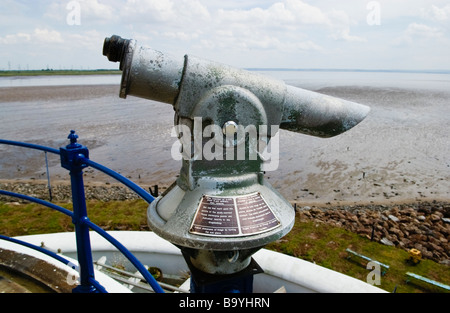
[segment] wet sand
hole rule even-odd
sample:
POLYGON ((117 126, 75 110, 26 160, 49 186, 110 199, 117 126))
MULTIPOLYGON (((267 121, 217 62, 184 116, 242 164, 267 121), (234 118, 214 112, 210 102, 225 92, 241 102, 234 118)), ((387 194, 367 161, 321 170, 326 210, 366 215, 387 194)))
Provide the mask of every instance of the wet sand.
MULTIPOLYGON (((399 88, 348 86, 339 86, 316 89, 315 91, 368 105, 373 109, 367 119, 350 131, 334 138, 322 139, 285 131, 280 132, 280 164, 276 171, 266 173, 266 179, 289 200, 300 204, 351 203, 398 203, 416 201, 450 201, 450 118, 448 111, 450 104, 450 92, 443 90, 418 90, 399 88)), ((139 184, 148 186, 157 184, 161 187, 170 185, 176 178, 181 164, 171 158, 171 149, 176 140, 171 134, 174 113, 171 105, 130 97, 126 100, 118 98, 118 86, 57 86, 53 87, 26 87, 0 88, 0 139, 24 141, 56 148, 67 144, 67 136, 71 129, 75 129, 80 137, 80 142, 90 148, 90 158, 118 172, 139 184)), ((19 179, 46 181, 44 153, 20 148, 0 146, 1 157, 0 168, 0 179, 12 181, 19 179)), ((48 155, 52 182, 69 179, 68 171, 60 168, 58 156, 48 155)), ((86 183, 110 183, 115 181, 88 167, 85 171, 86 183)))

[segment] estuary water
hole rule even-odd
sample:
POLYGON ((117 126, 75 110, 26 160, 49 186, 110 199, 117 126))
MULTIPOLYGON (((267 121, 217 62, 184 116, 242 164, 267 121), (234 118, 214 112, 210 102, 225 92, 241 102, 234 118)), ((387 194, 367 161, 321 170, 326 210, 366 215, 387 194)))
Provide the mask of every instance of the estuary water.
MULTIPOLYGON (((450 200, 450 73, 343 71, 271 71, 258 71, 258 73, 284 80, 287 84, 371 106, 370 115, 355 128, 337 137, 323 139, 281 130, 279 165, 276 171, 266 172, 266 180, 290 200, 308 204, 332 202, 351 203, 422 200, 450 200)), ((171 151, 177 139, 171 135, 174 113, 172 105, 131 97, 119 99, 120 76, 116 75, 81 76, 0 78, 0 138, 34 143, 57 148, 66 144, 70 129, 76 130, 82 144, 89 146, 91 159, 121 173, 139 184, 167 186, 175 180, 181 166, 180 162, 172 159, 171 151)), ((19 178, 39 180, 46 180, 43 153, 17 148, 1 146, 0 179, 14 180, 19 178)), ((53 180, 68 179, 67 171, 60 168, 58 158, 49 155, 50 173, 53 180)), ((91 169, 85 169, 85 180, 95 182, 111 182, 109 178, 91 169)))
POLYGON ((32 87, 41 86, 45 87, 52 86, 72 86, 95 85, 116 85, 120 83, 121 77, 120 75, 56 75, 52 76, 50 75, 48 76, 22 76, 4 77, 0 77, 0 87, 32 87))

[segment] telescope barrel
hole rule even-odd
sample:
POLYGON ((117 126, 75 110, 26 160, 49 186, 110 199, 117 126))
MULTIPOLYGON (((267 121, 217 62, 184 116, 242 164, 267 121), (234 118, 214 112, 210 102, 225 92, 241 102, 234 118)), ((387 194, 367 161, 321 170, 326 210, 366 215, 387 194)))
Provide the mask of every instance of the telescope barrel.
POLYGON ((280 128, 313 136, 326 138, 335 136, 347 131, 357 125, 368 115, 370 108, 367 106, 322 94, 291 86, 287 86, 287 92, 284 107, 283 115, 280 128))
POLYGON ((184 65, 184 61, 177 61, 177 59, 169 55, 147 47, 137 47, 136 40, 127 40, 115 35, 110 38, 105 39, 103 50, 103 55, 107 56, 110 61, 115 62, 120 62, 120 68, 123 72, 122 77, 120 93, 120 98, 125 98, 129 95, 171 104, 174 103, 178 95, 183 73, 184 65))
POLYGON ((182 116, 188 116, 192 112, 195 101, 199 101, 209 90, 224 85, 232 85, 247 89, 253 93, 260 99, 269 118, 267 122, 271 125, 279 125, 281 129, 287 130, 324 138, 336 136, 354 127, 366 117, 370 110, 367 106, 329 96, 287 85, 282 81, 260 75, 221 64, 193 57, 189 57, 179 60, 167 54, 145 47, 137 46, 136 41, 124 39, 116 35, 105 39, 103 53, 111 62, 120 62, 120 68, 123 72, 120 93, 120 97, 124 98, 128 95, 149 99, 174 105, 178 113, 182 116))

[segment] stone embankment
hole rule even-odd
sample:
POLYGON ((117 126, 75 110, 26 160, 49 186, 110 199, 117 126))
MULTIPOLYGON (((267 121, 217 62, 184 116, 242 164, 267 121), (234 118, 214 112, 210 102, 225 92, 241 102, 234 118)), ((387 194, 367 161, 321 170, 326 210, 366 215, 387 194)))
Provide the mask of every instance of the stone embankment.
MULTIPOLYGON (((85 184, 85 196, 87 200, 116 201, 132 200, 141 198, 136 193, 123 185, 118 185, 103 183, 88 185, 90 184, 85 184)), ((21 194, 46 200, 50 200, 50 193, 47 184, 38 182, 0 182, 0 189, 7 191, 21 194)), ((65 183, 51 185, 52 202, 62 202, 71 201, 71 188, 69 184, 65 183)), ((0 201, 13 201, 10 197, 0 196, 0 201)))
POLYGON ((435 202, 392 205, 370 205, 336 206, 323 208, 313 207, 297 207, 297 211, 301 219, 314 221, 320 223, 326 223, 337 227, 341 227, 375 241, 409 250, 413 248, 420 250, 423 257, 445 264, 450 265, 450 203, 435 202))

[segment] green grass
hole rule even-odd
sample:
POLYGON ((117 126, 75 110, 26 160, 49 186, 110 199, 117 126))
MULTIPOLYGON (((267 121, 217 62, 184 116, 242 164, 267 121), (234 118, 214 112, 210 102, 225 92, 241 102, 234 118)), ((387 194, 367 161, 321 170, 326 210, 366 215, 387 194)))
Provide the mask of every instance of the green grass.
MULTIPOLYGON (((58 212, 36 204, 6 204, 0 202, 0 229, 2 235, 11 236, 32 235, 36 234, 49 233, 65 232, 74 230, 70 217, 58 212)), ((146 216, 147 203, 142 200, 101 202, 92 200, 87 202, 88 214, 90 220, 106 230, 118 230, 122 229, 139 230, 148 229, 147 225, 146 216)), ((63 203, 58 205, 72 211, 72 204, 63 203)))
MULTIPOLYGON (((366 261, 355 258, 348 259, 347 248, 390 266, 386 274, 381 277, 381 283, 379 287, 390 292, 411 293, 434 292, 441 292, 442 290, 434 289, 423 283, 418 284, 406 283, 406 272, 410 272, 450 285, 450 267, 425 259, 416 265, 407 262, 408 252, 401 249, 370 241, 365 237, 352 233, 344 229, 310 221, 301 221, 297 219, 292 231, 282 239, 270 244, 266 248, 306 260, 356 278, 366 281, 368 274, 372 271, 366 269, 366 261)), ((0 202, 0 234, 8 236, 31 235, 35 234, 74 231, 70 218, 60 213, 36 204, 8 204, 0 202)), ((130 201, 87 201, 89 219, 106 230, 148 230, 146 217, 147 203, 141 199, 130 201)), ((58 204, 71 211, 71 204, 58 204)))
POLYGON ((117 70, 31 70, 27 71, 0 71, 0 77, 21 76, 44 76, 65 75, 102 75, 121 74, 121 71, 117 70))
POLYGON ((390 292, 408 293, 431 292, 442 292, 443 290, 421 283, 406 283, 406 273, 411 272, 448 285, 450 284, 450 272, 448 266, 423 258, 417 266, 408 261, 409 255, 405 250, 371 241, 367 238, 338 227, 333 227, 327 224, 312 222, 302 222, 298 220, 291 232, 281 240, 267 246, 267 248, 309 261, 359 279, 365 282, 372 269, 366 269, 367 261, 354 257, 348 258, 349 254, 345 251, 348 248, 358 253, 390 266, 389 270, 380 279, 381 284, 379 287, 390 292))

